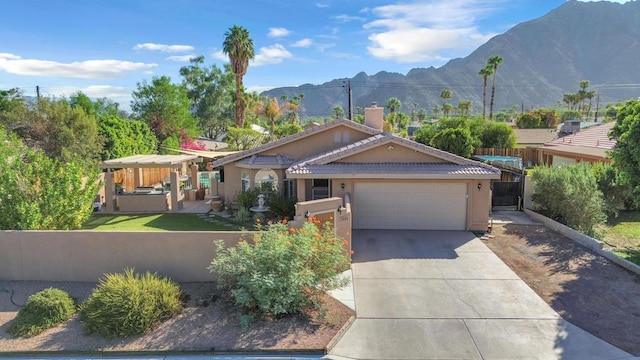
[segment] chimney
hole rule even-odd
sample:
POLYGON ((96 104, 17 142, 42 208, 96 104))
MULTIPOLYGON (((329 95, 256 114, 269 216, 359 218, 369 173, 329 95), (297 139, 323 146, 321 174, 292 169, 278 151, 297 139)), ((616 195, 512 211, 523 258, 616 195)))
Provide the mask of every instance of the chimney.
POLYGON ((384 122, 383 118, 384 112, 384 107, 378 107, 376 102, 372 102, 371 107, 365 108, 365 120, 364 124, 372 128, 382 131, 384 122))

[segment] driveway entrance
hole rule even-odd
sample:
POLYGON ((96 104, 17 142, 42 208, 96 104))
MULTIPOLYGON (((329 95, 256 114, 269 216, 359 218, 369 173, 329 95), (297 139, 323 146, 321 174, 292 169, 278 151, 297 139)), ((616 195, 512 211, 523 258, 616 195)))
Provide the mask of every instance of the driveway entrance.
POLYGON ((357 319, 331 351, 330 358, 379 359, 496 359, 527 358, 550 359, 617 359, 632 358, 629 354, 597 338, 562 319, 487 247, 471 233, 459 231, 384 231, 362 230, 353 232, 353 248, 355 252, 352 265, 357 319))

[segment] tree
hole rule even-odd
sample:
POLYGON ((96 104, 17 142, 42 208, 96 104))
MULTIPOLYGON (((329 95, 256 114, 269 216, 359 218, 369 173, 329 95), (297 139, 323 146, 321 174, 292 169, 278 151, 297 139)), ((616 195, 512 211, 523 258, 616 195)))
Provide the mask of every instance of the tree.
POLYGON ((522 129, 541 128, 554 128, 558 123, 560 119, 555 109, 540 108, 519 114, 516 123, 517 127, 522 129))
POLYGON ((416 114, 419 121, 422 122, 426 119, 427 115, 427 113, 426 109, 422 108, 418 109, 416 114))
POLYGON ((335 119, 339 119, 344 118, 345 114, 345 112, 342 106, 340 105, 335 105, 333 109, 333 118, 335 119))
POLYGON ((517 142, 514 130, 507 123, 496 123, 492 122, 485 125, 481 135, 482 147, 487 148, 514 148, 517 142))
POLYGON ((448 117, 452 115, 453 111, 453 105, 452 105, 448 103, 444 103, 442 107, 443 115, 446 117, 448 117))
POLYGON ((140 154, 152 154, 156 153, 158 146, 157 139, 147 124, 142 121, 125 119, 115 116, 102 118, 99 122, 99 133, 105 140, 101 156, 102 160, 112 159, 140 154))
POLYGON ((247 128, 230 127, 227 131, 227 136, 225 140, 229 145, 230 150, 236 150, 240 151, 244 150, 251 149, 261 144, 263 136, 258 132, 254 130, 247 128))
POLYGON ((401 101, 396 97, 392 97, 387 100, 386 105, 385 107, 388 108, 390 113, 392 114, 397 112, 401 109, 402 105, 401 101))
POLYGON ((191 110, 191 102, 188 97, 185 86, 171 83, 170 77, 163 76, 153 78, 150 84, 145 81, 137 84, 137 90, 132 92, 132 98, 131 107, 135 117, 146 122, 157 137, 159 143, 162 144, 168 137, 181 135, 183 128, 189 136, 193 138, 199 133, 196 120, 192 115, 191 110))
POLYGON ((629 100, 619 109, 617 114, 616 123, 611 130, 609 136, 617 141, 611 154, 613 164, 620 174, 622 182, 630 186, 636 205, 640 203, 640 100, 629 100))
POLYGON ((223 43, 223 52, 229 56, 233 72, 236 78, 236 127, 244 127, 244 103, 242 95, 243 89, 243 77, 246 73, 249 61, 255 57, 254 46, 248 30, 240 26, 234 25, 225 34, 225 39, 223 43))
POLYGON ((425 124, 419 128, 415 133, 415 141, 422 144, 426 145, 430 145, 431 139, 438 133, 438 129, 433 125, 429 124, 425 124))
POLYGON ((274 97, 271 98, 267 96, 264 100, 263 109, 263 113, 267 118, 269 122, 270 128, 270 134, 273 135, 276 121, 276 119, 280 116, 287 110, 288 106, 280 106, 278 99, 274 97))
POLYGON ((492 67, 493 71, 492 72, 492 89, 491 96, 490 109, 489 120, 492 121, 493 117, 493 109, 495 93, 495 86, 497 70, 499 66, 503 63, 503 58, 499 55, 492 55, 488 60, 488 66, 492 67))
POLYGON ((457 108, 460 116, 468 116, 470 111, 472 107, 472 101, 470 100, 460 100, 458 103, 457 108))
POLYGON ((482 76, 483 80, 483 110, 482 115, 483 121, 486 117, 486 95, 487 83, 488 77, 492 75, 493 73, 493 67, 487 65, 481 69, 478 74, 478 75, 482 76))
POLYGON ((3 175, 0 180, 0 230, 65 230, 78 229, 89 217, 93 210, 93 201, 100 185, 97 180, 99 172, 96 166, 88 167, 77 161, 63 162, 47 156, 40 150, 33 150, 25 146, 16 135, 8 133, 5 129, 0 127, 0 171, 3 175))
POLYGON ((234 86, 235 76, 228 64, 221 68, 214 65, 207 67, 204 64, 204 56, 199 56, 190 60, 190 65, 181 67, 180 71, 187 94, 192 103, 192 109, 198 119, 199 128, 204 132, 205 136, 216 139, 225 132, 227 127, 234 124, 233 118, 234 108, 234 86))
POLYGON ((451 129, 446 129, 438 133, 431 139, 430 144, 433 147, 465 157, 470 157, 473 153, 474 148, 473 145, 473 139, 469 129, 465 128, 449 128, 451 129))
POLYGON ((17 107, 22 105, 22 96, 21 91, 17 88, 13 88, 8 90, 0 90, 0 113, 7 112, 11 112, 17 107))

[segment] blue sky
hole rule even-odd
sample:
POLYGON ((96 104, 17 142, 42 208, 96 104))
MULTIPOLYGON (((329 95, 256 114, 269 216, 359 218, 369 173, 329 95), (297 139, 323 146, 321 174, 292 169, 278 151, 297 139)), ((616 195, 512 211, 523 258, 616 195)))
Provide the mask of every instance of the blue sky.
POLYGON ((220 52, 225 32, 234 24, 248 29, 254 41, 256 56, 244 78, 245 86, 252 91, 260 91, 275 87, 322 83, 337 78, 352 77, 361 71, 372 74, 382 71, 405 73, 416 67, 441 66, 452 58, 465 57, 486 41, 519 23, 540 17, 563 4, 565 0, 319 0, 237 0, 233 1, 179 0, 108 0, 102 1, 52 0, 5 1, 0 17, 0 89, 19 87, 27 95, 35 95, 35 85, 40 86, 42 95, 61 96, 81 90, 91 97, 108 97, 120 103, 125 110, 129 108, 130 94, 142 80, 164 75, 170 76, 175 83, 181 81, 178 71, 192 56, 205 55, 206 63, 221 66, 229 60, 220 52))

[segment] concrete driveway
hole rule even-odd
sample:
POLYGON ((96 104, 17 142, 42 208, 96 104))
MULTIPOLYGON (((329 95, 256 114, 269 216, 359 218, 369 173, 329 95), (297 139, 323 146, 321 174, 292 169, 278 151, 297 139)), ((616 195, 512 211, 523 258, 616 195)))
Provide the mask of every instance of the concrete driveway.
POLYGON ((375 359, 632 359, 631 355, 597 338, 562 319, 489 249, 470 232, 428 231, 353 231, 354 257, 352 267, 357 319, 329 353, 329 358, 375 359))

